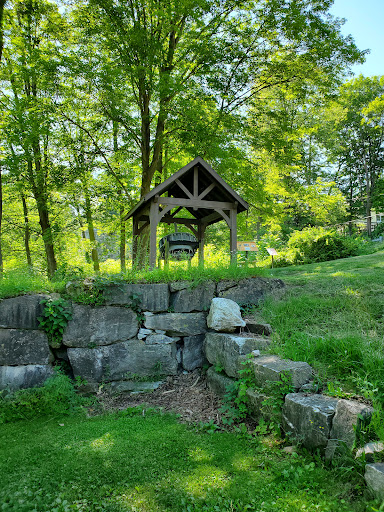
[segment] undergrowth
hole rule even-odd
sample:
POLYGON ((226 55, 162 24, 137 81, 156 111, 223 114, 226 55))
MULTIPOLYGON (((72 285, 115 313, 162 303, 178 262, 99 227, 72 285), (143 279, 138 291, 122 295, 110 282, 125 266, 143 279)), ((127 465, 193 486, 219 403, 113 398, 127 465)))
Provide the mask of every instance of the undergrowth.
POLYGON ((70 378, 62 373, 59 369, 55 369, 55 373, 45 381, 43 385, 39 387, 18 390, 14 392, 7 390, 0 391, 0 424, 5 423, 14 422, 20 420, 31 420, 35 418, 48 417, 60 417, 64 415, 70 415, 81 412, 85 403, 85 399, 78 394, 70 378))

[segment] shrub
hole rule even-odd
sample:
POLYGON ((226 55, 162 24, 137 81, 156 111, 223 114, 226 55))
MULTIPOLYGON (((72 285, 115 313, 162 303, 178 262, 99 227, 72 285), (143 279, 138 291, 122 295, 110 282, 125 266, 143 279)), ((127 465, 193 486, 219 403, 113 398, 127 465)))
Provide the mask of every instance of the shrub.
POLYGON ((78 395, 70 378, 63 374, 60 370, 56 370, 54 375, 46 380, 43 386, 34 388, 19 390, 13 393, 0 392, 0 424, 39 417, 48 416, 60 416, 73 414, 82 410, 82 405, 85 399, 78 395))
POLYGON ((288 242, 288 250, 294 252, 293 262, 296 264, 326 261, 357 255, 360 247, 360 242, 354 238, 341 235, 334 231, 328 231, 323 228, 318 227, 316 228, 307 228, 301 231, 294 232, 291 236, 288 242))

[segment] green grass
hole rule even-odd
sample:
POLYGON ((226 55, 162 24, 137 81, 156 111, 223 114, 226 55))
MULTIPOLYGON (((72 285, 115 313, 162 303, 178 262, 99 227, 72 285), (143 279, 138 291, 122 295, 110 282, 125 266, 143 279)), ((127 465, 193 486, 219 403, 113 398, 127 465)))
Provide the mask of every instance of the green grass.
POLYGON ((285 454, 277 443, 266 438, 250 440, 234 433, 200 433, 180 423, 172 416, 136 409, 129 409, 125 412, 91 418, 69 417, 62 419, 39 419, 1 425, 0 446, 0 510, 23 512, 30 511, 66 512, 70 511, 139 512, 242 512, 311 511, 334 512, 372 511, 375 503, 364 501, 361 480, 353 467, 329 470, 303 456, 285 454))
MULTIPOLYGON (((287 285, 287 292, 281 301, 268 300, 262 308, 262 314, 272 325, 276 332, 273 349, 280 355, 297 360, 305 360, 317 370, 321 380, 335 382, 340 392, 357 392, 374 401, 376 406, 384 409, 384 252, 315 264, 269 270, 268 275, 283 279, 287 285)), ((384 430, 381 426, 380 436, 384 438, 384 430)))

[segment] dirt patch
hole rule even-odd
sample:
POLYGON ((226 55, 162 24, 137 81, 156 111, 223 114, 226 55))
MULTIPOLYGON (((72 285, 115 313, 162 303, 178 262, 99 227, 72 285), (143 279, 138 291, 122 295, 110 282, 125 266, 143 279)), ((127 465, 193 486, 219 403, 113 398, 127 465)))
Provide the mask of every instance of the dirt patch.
POLYGON ((219 410, 221 403, 220 399, 208 389, 205 377, 200 370, 196 370, 187 374, 183 374, 167 377, 164 383, 156 390, 149 393, 110 395, 106 393, 100 393, 97 398, 103 409, 108 411, 116 409, 121 410, 131 407, 144 405, 150 407, 162 408, 165 411, 175 413, 179 415, 182 421, 190 423, 207 423, 212 421, 219 426, 223 426, 222 420, 222 416, 219 410))

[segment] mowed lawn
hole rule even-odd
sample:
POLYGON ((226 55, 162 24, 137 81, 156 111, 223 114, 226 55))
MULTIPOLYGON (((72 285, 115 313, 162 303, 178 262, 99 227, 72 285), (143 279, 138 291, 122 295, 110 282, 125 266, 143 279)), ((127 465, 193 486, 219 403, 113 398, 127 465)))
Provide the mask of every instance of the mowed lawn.
POLYGON ((268 437, 247 436, 225 432, 205 433, 180 423, 172 416, 136 409, 123 412, 90 418, 78 417, 25 421, 2 425, 0 429, 0 510, 25 511, 103 511, 107 512, 128 511, 168 512, 185 511, 245 511, 270 512, 317 511, 342 512, 377 510, 379 505, 371 500, 355 467, 325 469, 320 461, 303 455, 284 453, 278 441, 268 437))
POLYGON ((286 293, 282 300, 269 300, 262 308, 263 315, 272 325, 275 330, 273 349, 282 356, 294 359, 307 361, 317 370, 319 379, 324 388, 335 388, 341 397, 344 393, 358 393, 375 402, 381 409, 384 405, 384 251, 373 254, 308 265, 275 269, 266 274, 283 279, 287 285, 286 293))

